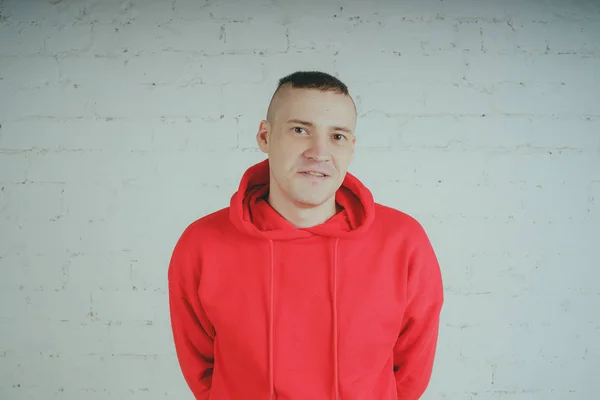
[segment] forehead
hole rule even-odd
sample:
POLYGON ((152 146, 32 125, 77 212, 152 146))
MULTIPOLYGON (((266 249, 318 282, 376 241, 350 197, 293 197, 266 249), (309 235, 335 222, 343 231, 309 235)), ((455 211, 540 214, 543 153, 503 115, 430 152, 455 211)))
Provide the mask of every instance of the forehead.
POLYGON ((354 126, 356 119, 356 112, 354 104, 350 96, 330 91, 322 91, 315 89, 286 88, 282 91, 279 106, 277 110, 277 118, 280 122, 284 122, 291 118, 295 118, 310 121, 314 123, 331 124, 331 125, 344 124, 354 126))

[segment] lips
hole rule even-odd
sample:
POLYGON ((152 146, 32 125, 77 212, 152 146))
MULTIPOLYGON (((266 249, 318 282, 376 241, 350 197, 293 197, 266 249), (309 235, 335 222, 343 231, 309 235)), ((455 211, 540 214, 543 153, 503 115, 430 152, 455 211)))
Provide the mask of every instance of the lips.
POLYGON ((318 171, 303 171, 299 173, 301 174, 314 177, 322 177, 320 178, 328 177, 328 175, 326 173, 318 171))

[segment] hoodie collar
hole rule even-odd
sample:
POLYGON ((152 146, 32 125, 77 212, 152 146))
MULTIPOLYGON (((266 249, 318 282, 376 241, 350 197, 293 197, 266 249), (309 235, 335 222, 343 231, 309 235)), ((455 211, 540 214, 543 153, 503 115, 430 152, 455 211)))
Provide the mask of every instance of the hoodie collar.
POLYGON ((238 189, 231 199, 229 212, 232 223, 241 231, 247 234, 268 239, 277 239, 281 240, 307 237, 318 235, 338 238, 358 235, 367 230, 373 221, 374 213, 374 201, 371 193, 353 174, 347 173, 341 186, 336 193, 336 201, 343 209, 325 222, 316 226, 308 228, 297 228, 273 209, 266 200, 269 192, 269 160, 265 159, 247 169, 240 182, 238 189))

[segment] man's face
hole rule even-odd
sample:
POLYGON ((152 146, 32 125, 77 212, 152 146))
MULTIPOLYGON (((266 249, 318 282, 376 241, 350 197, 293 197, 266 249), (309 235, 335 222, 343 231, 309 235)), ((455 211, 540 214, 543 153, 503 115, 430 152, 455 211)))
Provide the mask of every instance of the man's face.
POLYGON ((274 115, 271 122, 262 121, 257 138, 260 147, 269 157, 272 190, 277 190, 296 204, 305 207, 312 207, 320 205, 331 199, 342 184, 348 167, 353 159, 355 143, 354 131, 356 124, 356 113, 354 103, 349 96, 329 91, 324 92, 314 89, 287 88, 281 88, 274 103, 274 115))

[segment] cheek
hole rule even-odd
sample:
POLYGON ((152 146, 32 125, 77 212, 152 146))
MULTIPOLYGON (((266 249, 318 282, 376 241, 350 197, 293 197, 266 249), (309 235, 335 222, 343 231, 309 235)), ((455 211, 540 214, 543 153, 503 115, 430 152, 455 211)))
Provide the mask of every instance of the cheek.
POLYGON ((277 151, 277 156, 276 156, 279 161, 280 165, 288 166, 286 167, 290 168, 295 166, 298 164, 298 160, 302 154, 302 150, 298 146, 286 145, 281 145, 283 146, 278 146, 277 151))
POLYGON ((337 168, 340 172, 345 172, 349 166, 353 158, 353 153, 351 152, 345 151, 343 152, 339 152, 335 157, 335 164, 337 168))
POLYGON ((281 148, 274 152, 269 155, 271 165, 274 170, 275 174, 279 180, 287 180, 291 178, 295 172, 298 165, 298 156, 294 153, 296 152, 281 148))

